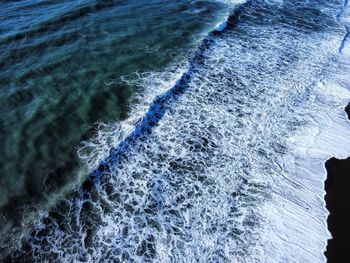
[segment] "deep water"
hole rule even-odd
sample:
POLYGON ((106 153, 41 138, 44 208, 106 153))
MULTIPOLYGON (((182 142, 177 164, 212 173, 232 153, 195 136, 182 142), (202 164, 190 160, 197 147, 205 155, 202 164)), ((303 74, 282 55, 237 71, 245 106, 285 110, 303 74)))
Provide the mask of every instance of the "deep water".
POLYGON ((109 1, 0 1, 0 106, 0 175, 0 186, 1 240, 5 237, 8 230, 23 224, 23 218, 42 205, 50 203, 55 192, 59 197, 63 189, 68 190, 88 174, 86 164, 78 158, 77 151, 82 141, 92 137, 98 127, 96 123, 124 120, 128 115, 134 102, 133 95, 143 89, 140 85, 128 83, 146 72, 163 70, 168 64, 183 61, 226 12, 227 7, 224 3, 209 1, 109 1))
MULTIPOLYGON (((42 196, 41 183, 58 176, 40 175, 43 165, 54 171, 55 165, 72 162, 72 171, 85 163, 86 173, 78 183, 74 184, 39 212, 33 212, 35 219, 25 221, 21 237, 7 230, 14 220, 10 220, 4 229, 2 258, 6 262, 107 262, 326 262, 324 253, 329 236, 326 211, 324 199, 325 162, 331 155, 342 159, 350 153, 350 129, 343 107, 350 95, 348 78, 350 53, 348 39, 349 11, 345 1, 254 0, 245 2, 239 1, 123 1, 66 3, 73 11, 66 13, 62 11, 62 3, 27 2, 20 8, 14 3, 3 4, 10 10, 41 8, 53 10, 48 20, 37 17, 39 26, 28 30, 26 16, 16 26, 17 33, 9 32, 11 24, 2 27, 0 45, 7 45, 2 60, 8 69, 0 74, 18 73, 14 81, 4 75, 4 101, 10 102, 11 89, 36 90, 25 105, 14 107, 6 104, 7 121, 13 116, 44 116, 36 126, 26 125, 11 129, 4 127, 5 149, 18 157, 17 163, 22 170, 15 176, 3 177, 18 180, 22 185, 8 182, 4 189, 17 188, 3 195, 4 204, 16 196, 42 196), (64 59, 61 53, 75 50, 69 63, 63 62, 55 63, 47 77, 50 85, 39 85, 46 82, 39 65, 45 61, 64 59), (56 46, 58 54, 50 50, 46 41, 53 41, 58 29, 79 32, 80 38, 68 37, 56 46), (55 144, 67 147, 67 152, 59 150, 46 154, 55 144), (38 44, 41 50, 49 49, 40 60, 34 51, 38 44), (42 143, 54 133, 60 133, 58 141, 42 143), (70 125, 71 114, 81 121, 81 126, 70 125), (23 172, 36 170, 37 182, 23 172), (88 129, 94 121, 102 123, 89 133, 88 129), (53 35, 40 41, 35 37, 53 35), (16 137, 19 144, 24 150, 14 146, 16 137), (39 67, 38 71, 29 69, 28 65, 39 67), (70 140, 64 136, 76 136, 76 140, 70 140), (27 45, 28 53, 20 49, 27 45), (65 112, 67 116, 55 119, 65 112), (52 122, 60 128, 51 128, 52 122), (30 160, 40 167, 30 165, 30 160)), ((4 214, 18 219, 13 201, 4 214)), ((8 171, 17 166, 15 161, 3 154, 8 171)))

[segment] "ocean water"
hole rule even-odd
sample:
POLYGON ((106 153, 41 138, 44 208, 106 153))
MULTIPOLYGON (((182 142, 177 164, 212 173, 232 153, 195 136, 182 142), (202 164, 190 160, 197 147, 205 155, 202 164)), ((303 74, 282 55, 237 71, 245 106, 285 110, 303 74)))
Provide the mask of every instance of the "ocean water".
POLYGON ((143 90, 142 86, 130 81, 137 80, 141 75, 162 70, 171 63, 180 63, 186 59, 209 31, 227 14, 229 7, 223 2, 205 1, 124 1, 0 1, 0 86, 0 147, 2 151, 0 157, 0 205, 1 221, 0 226, 1 240, 5 237, 9 229, 18 229, 29 213, 51 203, 73 187, 89 174, 86 163, 79 158, 77 151, 82 141, 94 136, 99 130, 99 124, 126 119, 136 100, 135 94, 143 90))
MULTIPOLYGON (((21 231, 10 232, 6 227, 2 254, 5 262, 187 262, 326 262, 324 252, 329 234, 326 221, 327 213, 324 202, 325 161, 332 156, 342 158, 350 154, 350 145, 346 142, 350 135, 349 123, 343 109, 349 97, 349 10, 345 1, 309 1, 258 0, 245 2, 225 1, 94 2, 93 7, 82 9, 59 21, 77 31, 77 22, 90 33, 80 33, 93 39, 90 51, 88 43, 76 48, 86 60, 72 59, 78 68, 101 67, 99 73, 83 80, 70 76, 72 69, 61 79, 74 84, 61 86, 56 95, 46 95, 60 105, 56 98, 66 95, 69 99, 77 88, 77 99, 70 103, 76 108, 87 100, 85 107, 91 108, 82 119, 83 125, 73 129, 70 122, 47 120, 49 128, 54 123, 60 123, 62 136, 77 136, 76 143, 60 137, 60 144, 67 144, 88 174, 63 194, 59 195, 49 207, 33 213, 36 217, 22 221, 21 231), (88 21, 99 27, 114 28, 115 42, 104 39, 88 21), (126 55, 125 62, 110 62, 110 55, 118 57, 130 45, 135 60, 126 55), (100 122, 93 133, 85 135, 92 122, 100 122), (129 31, 138 32, 121 40, 119 35, 129 31), (88 57, 99 49, 98 59, 88 57), (176 38, 173 31, 179 32, 182 37, 176 38), (115 95, 110 105, 105 101, 115 95), (155 41, 144 46, 148 38, 155 41), (134 49, 135 45, 143 46, 141 50, 134 49), (91 113, 97 119, 89 120, 91 113), (110 16, 116 16, 114 24, 110 16), (92 85, 99 79, 101 84, 92 85), (109 56, 104 57, 107 48, 109 56)), ((12 55, 6 47, 5 59, 8 72, 17 73, 29 68, 18 64, 38 60, 31 49, 26 59, 12 55)), ((32 41, 36 33, 25 38, 13 37, 10 24, 1 28, 2 45, 13 46, 15 51, 26 41, 32 41)), ((44 7, 23 2, 25 7, 49 10, 53 6, 52 16, 64 17, 61 4, 54 2, 44 7)), ((62 150, 54 154, 43 154, 49 166, 60 158, 73 159, 62 150)), ((46 78, 33 74, 30 88, 35 89, 46 78)), ((19 135, 34 152, 41 148, 29 138, 19 135)), ((8 87, 3 94, 7 95, 17 82, 5 77, 4 82, 8 87)), ((6 125, 2 124, 5 143, 18 129, 6 133, 6 125)), ((17 150, 20 165, 26 165, 22 157, 25 150, 17 150)), ((4 113, 10 116, 15 109, 6 104, 4 113)), ((22 18, 15 28, 27 26, 28 20, 22 18)), ((16 162, 3 156, 5 164, 15 166, 16 162)), ((53 24, 47 22, 49 30, 33 31, 46 35, 53 24)), ((19 7, 11 3, 4 3, 9 10, 19 7)), ((52 106, 56 111, 46 111, 58 116, 59 106, 52 106)), ((33 162, 46 163, 33 155, 33 162)), ((68 52, 69 47, 59 44, 63 51, 68 52)), ((58 63, 60 75, 65 63, 58 63)), ((22 112, 28 115, 30 102, 22 112)), ((40 145, 46 136, 37 136, 40 145)), ((31 98, 42 99, 40 92, 31 98)), ((15 151, 12 142, 6 149, 15 151)), ((66 111, 77 115, 75 108, 66 111)), ((55 52, 47 51, 47 56, 53 56, 55 52)), ((28 135, 35 136, 36 128, 28 135)), ((51 58, 56 61, 61 55, 51 58)), ((70 8, 77 7, 69 2, 70 8)))

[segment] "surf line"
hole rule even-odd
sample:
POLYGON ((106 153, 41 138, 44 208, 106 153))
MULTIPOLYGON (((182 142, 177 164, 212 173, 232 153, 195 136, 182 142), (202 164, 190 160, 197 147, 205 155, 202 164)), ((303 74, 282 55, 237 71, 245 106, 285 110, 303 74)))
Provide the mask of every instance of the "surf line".
POLYGON ((187 71, 183 73, 183 74, 174 86, 161 95, 157 96, 149 107, 141 121, 136 125, 134 130, 123 140, 118 144, 116 148, 112 149, 108 157, 94 170, 90 174, 86 181, 92 181, 94 185, 98 185, 101 177, 110 174, 110 166, 118 167, 122 159, 130 149, 136 146, 138 142, 144 140, 152 131, 153 127, 155 127, 163 117, 172 103, 176 102, 181 95, 189 88, 192 77, 192 71, 199 65, 204 63, 205 59, 204 52, 209 49, 210 49, 214 41, 215 36, 222 34, 227 30, 232 29, 239 21, 243 5, 238 5, 233 11, 231 15, 229 15, 225 21, 225 27, 218 31, 216 28, 209 32, 197 49, 194 55, 190 60, 187 71))

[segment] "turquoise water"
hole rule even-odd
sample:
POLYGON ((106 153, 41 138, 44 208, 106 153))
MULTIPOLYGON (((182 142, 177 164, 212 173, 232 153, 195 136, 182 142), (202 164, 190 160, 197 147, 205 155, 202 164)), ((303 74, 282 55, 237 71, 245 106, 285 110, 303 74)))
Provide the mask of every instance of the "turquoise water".
POLYGON ((13 2, 0 2, 0 106, 0 147, 2 151, 0 158, 0 209, 6 221, 19 226, 22 212, 30 205, 31 212, 40 203, 46 203, 54 193, 81 177, 86 176, 84 163, 77 156, 76 152, 80 142, 92 136, 97 122, 108 122, 126 119, 132 105, 130 98, 142 88, 122 81, 121 77, 132 79, 136 76, 135 72, 160 71, 165 69, 170 62, 184 60, 209 30, 213 28, 228 7, 222 3, 211 1, 134 1, 37 1, 29 0, 13 2))

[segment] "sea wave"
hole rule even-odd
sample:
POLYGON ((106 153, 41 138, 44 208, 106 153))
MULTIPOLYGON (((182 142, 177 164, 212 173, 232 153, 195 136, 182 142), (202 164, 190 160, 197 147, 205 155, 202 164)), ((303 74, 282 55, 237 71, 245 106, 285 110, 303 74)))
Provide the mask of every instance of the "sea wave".
POLYGON ((56 209, 45 214, 26 244, 12 257, 30 256, 36 260, 96 262, 108 260, 119 262, 323 262, 326 239, 330 237, 326 225, 327 212, 323 200, 324 162, 330 155, 342 157, 350 152, 345 139, 350 135, 349 123, 342 108, 349 95, 349 82, 345 77, 350 65, 339 53, 338 47, 344 37, 343 25, 336 21, 334 14, 339 5, 324 5, 321 13, 311 2, 281 3, 253 1, 241 6, 227 21, 227 26, 220 31, 214 30, 203 42, 192 59, 160 86, 158 75, 149 74, 139 78, 142 84, 155 83, 145 104, 140 106, 134 118, 115 126, 101 126, 103 131, 96 144, 84 145, 80 153, 94 169, 90 178, 68 198, 60 203, 56 209), (96 154, 90 154, 97 147, 96 154))
MULTIPOLYGON (((78 156, 86 163, 91 171, 97 168, 100 163, 103 162, 118 145, 129 137, 137 128, 143 117, 147 115, 147 111, 152 104, 159 96, 164 96, 175 87, 178 83, 190 70, 191 53, 190 56, 182 57, 178 57, 177 61, 168 66, 165 70, 159 72, 151 71, 141 72, 143 73, 136 72, 126 76, 121 77, 122 82, 129 86, 136 87, 141 91, 135 94, 131 100, 130 106, 131 110, 127 119, 123 121, 104 123, 97 123, 94 134, 88 140, 82 141, 77 151, 78 156)), ((208 32, 202 41, 204 43, 197 49, 199 53, 206 48, 206 43, 209 42, 213 33, 222 31, 227 27, 228 23, 232 25, 239 15, 239 5, 247 1, 218 1, 231 5, 227 10, 228 14, 215 26, 211 32, 208 32), (229 12, 234 12, 230 16, 229 12)))

